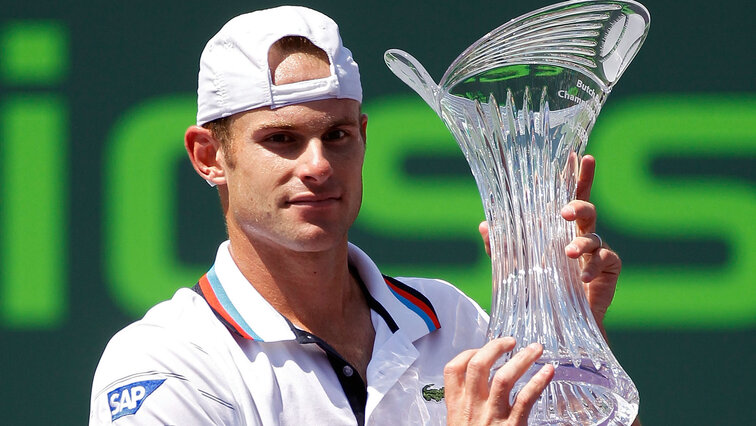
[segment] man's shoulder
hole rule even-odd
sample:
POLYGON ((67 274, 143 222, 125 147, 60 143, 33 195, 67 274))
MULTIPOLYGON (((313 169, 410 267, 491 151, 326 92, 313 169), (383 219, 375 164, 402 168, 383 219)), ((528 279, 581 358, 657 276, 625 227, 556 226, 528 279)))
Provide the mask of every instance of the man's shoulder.
POLYGON ((396 280, 420 291, 424 291, 430 293, 440 293, 455 297, 460 296, 464 296, 463 292, 450 283, 441 279, 435 278, 415 277, 401 276, 391 277, 384 275, 386 278, 396 280))
POLYGON ((175 340, 195 340, 204 336, 205 332, 217 330, 218 322, 208 321, 213 318, 212 312, 203 298, 195 292, 188 288, 180 288, 172 298, 159 303, 147 311, 143 318, 132 323, 124 328, 114 335, 109 344, 137 343, 133 341, 153 338, 175 340))
POLYGON ((449 282, 439 279, 401 276, 391 277, 384 274, 367 254, 354 244, 349 243, 350 264, 356 268, 361 277, 365 281, 375 294, 381 294, 382 283, 386 281, 395 297, 399 298, 406 305, 411 305, 420 309, 428 308, 439 320, 446 318, 446 322, 455 321, 454 316, 465 315, 456 322, 487 324, 488 316, 478 304, 449 282))
MULTIPOLYGON (((395 279, 425 297, 433 314, 437 319, 438 328, 416 340, 414 344, 422 358, 419 363, 424 365, 423 371, 440 374, 445 364, 455 356, 464 350, 482 347, 484 343, 489 320, 489 316, 476 302, 454 286, 444 280, 412 277, 397 277, 395 279)), ((430 375, 427 379, 432 381, 430 375)))
POLYGON ((395 280, 420 292, 429 297, 434 297, 454 300, 458 300, 469 303, 473 306, 478 307, 477 303, 463 292, 451 283, 441 279, 434 278, 396 276, 398 277, 386 277, 395 280))
POLYGON ((441 279, 414 277, 387 277, 415 290, 427 299, 440 316, 446 316, 451 315, 455 318, 486 322, 488 321, 488 314, 480 307, 478 303, 452 284, 441 279), (464 314, 464 318, 458 318, 459 314, 464 314))
POLYGON ((170 299, 156 305, 147 312, 143 318, 127 326, 115 334, 108 343, 100 360, 95 377, 94 388, 107 386, 109 382, 118 378, 143 372, 155 371, 165 366, 165 372, 170 373, 167 366, 188 364, 201 365, 210 362, 210 349, 216 346, 218 340, 230 336, 220 322, 214 320, 212 312, 202 298, 190 289, 182 288, 170 299))

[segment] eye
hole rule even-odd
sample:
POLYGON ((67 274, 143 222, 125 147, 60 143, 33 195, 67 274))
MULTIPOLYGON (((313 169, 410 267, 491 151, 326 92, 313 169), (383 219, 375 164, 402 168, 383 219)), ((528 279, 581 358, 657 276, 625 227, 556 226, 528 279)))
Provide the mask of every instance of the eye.
POLYGON ((287 134, 283 133, 275 133, 270 135, 265 138, 265 141, 269 142, 278 143, 282 143, 289 142, 293 140, 293 138, 287 134))
POLYGON ((346 137, 348 134, 347 132, 341 129, 334 129, 329 131, 323 136, 323 140, 338 140, 346 137))

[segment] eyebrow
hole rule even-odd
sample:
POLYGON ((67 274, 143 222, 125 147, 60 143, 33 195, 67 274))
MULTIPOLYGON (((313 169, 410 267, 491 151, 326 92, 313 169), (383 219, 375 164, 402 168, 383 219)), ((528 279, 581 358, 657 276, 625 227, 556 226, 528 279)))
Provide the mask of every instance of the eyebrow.
POLYGON ((260 130, 264 130, 277 129, 288 130, 293 129, 297 126, 294 126, 285 122, 267 122, 269 123, 262 124, 257 128, 260 130))
MULTIPOLYGON (((259 125, 258 130, 294 130, 299 127, 284 121, 272 121, 259 125)), ((354 126, 355 125, 359 125, 359 119, 351 118, 342 118, 331 121, 330 119, 326 118, 320 121, 330 128, 348 125, 354 126)))
POLYGON ((351 118, 341 118, 343 119, 338 119, 330 123, 330 127, 337 127, 345 125, 359 125, 360 121, 358 117, 357 119, 351 118))

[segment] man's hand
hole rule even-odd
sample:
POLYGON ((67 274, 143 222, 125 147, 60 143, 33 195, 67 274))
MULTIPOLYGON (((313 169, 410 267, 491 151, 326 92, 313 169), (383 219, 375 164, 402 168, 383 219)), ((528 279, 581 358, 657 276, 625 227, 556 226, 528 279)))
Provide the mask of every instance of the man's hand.
POLYGON ((578 237, 565 247, 565 253, 569 258, 579 259, 582 271, 581 278, 584 284, 584 290, 595 319, 603 332, 603 318, 613 298, 621 267, 621 261, 618 255, 607 246, 595 232, 597 214, 595 206, 589 202, 591 188, 594 177, 595 167, 595 158, 587 155, 582 158, 576 193, 576 199, 563 208, 561 212, 563 219, 576 222, 578 237))
POLYGON ((490 372, 493 365, 502 355, 515 347, 515 340, 510 337, 492 340, 479 349, 462 352, 446 365, 444 371, 445 397, 447 409, 447 425, 527 425, 527 419, 532 407, 554 375, 554 366, 547 364, 541 368, 518 393, 512 405, 510 405, 510 394, 515 383, 533 364, 541 356, 543 349, 539 344, 532 344, 517 353, 495 373, 489 383, 490 372))
MULTIPOLYGON (((603 318, 614 296, 618 277, 621 269, 621 261, 618 255, 609 248, 595 232, 596 220, 596 207, 589 202, 591 189, 595 170, 595 159, 591 156, 587 155, 582 158, 575 199, 564 207, 561 212, 563 219, 576 222, 578 237, 565 247, 565 252, 568 257, 575 259, 579 259, 582 271, 581 278, 584 284, 584 290, 595 319, 603 333, 603 318)), ((490 244, 488 236, 489 229, 487 222, 481 222, 479 229, 485 245, 486 251, 490 255, 490 244)))

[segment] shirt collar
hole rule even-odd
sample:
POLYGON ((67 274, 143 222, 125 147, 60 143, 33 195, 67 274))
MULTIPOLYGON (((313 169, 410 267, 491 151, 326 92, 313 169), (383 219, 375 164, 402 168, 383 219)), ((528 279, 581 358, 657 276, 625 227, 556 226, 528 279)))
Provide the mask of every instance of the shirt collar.
MULTIPOLYGON (((289 321, 272 307, 257 291, 243 275, 231 257, 229 249, 229 241, 220 244, 213 267, 199 280, 198 289, 220 320, 241 336, 248 339, 267 342, 295 340, 296 336, 289 321)), ((431 302, 418 291, 393 278, 383 276, 375 264, 361 249, 349 243, 349 263, 357 271, 369 295, 373 300, 369 302, 371 308, 382 316, 391 329, 404 333, 411 342, 441 327, 431 302)))
POLYGON ((414 341, 441 327, 433 305, 422 293, 396 279, 383 275, 375 264, 361 249, 350 243, 349 248, 349 263, 357 270, 371 297, 382 306, 401 331, 406 334, 410 341, 414 341))

